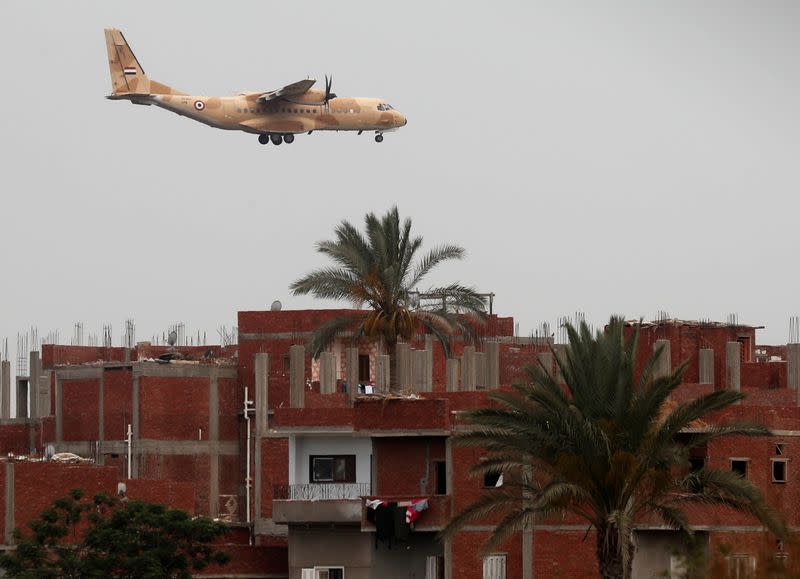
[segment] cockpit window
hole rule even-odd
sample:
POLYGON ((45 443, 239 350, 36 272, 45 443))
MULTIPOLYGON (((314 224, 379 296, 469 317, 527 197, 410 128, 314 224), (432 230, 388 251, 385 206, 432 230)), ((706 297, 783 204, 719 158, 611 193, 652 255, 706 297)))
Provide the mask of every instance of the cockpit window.
POLYGON ((377 105, 377 110, 382 111, 388 111, 393 110, 392 106, 386 103, 381 103, 377 105))

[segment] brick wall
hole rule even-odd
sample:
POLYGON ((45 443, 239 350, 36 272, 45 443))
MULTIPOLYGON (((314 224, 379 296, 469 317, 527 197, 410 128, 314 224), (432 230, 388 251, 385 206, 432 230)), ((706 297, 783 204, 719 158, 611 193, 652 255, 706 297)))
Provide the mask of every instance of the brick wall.
POLYGON ((422 429, 444 429, 449 428, 449 408, 448 401, 444 399, 424 399, 409 400, 391 399, 364 399, 356 399, 354 406, 356 430, 382 430, 403 429, 407 430, 422 429))
POLYGON ((175 440, 197 440, 202 436, 203 441, 208 439, 209 416, 209 379, 205 377, 200 378, 143 376, 139 379, 140 397, 140 438, 175 440))
POLYGON ((380 496, 433 495, 436 489, 435 461, 445 461, 445 437, 421 437, 383 438, 373 438, 373 456, 377 466, 377 489, 380 496))

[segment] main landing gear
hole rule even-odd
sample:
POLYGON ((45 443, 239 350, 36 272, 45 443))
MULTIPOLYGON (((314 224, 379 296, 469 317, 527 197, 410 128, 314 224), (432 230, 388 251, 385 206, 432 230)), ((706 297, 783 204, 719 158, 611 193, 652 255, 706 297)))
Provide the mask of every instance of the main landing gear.
POLYGON ((275 145, 279 145, 284 142, 288 144, 293 143, 295 138, 294 134, 263 133, 258 135, 258 140, 263 146, 271 142, 275 145))

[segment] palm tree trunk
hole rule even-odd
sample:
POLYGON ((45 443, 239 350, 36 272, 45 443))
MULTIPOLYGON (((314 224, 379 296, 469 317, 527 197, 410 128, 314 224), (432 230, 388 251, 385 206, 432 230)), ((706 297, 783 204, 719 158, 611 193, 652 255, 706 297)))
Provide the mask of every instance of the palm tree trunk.
POLYGON ((390 372, 389 373, 390 382, 389 387, 390 392, 395 392, 399 390, 398 383, 397 358, 397 340, 391 341, 387 340, 386 342, 387 352, 389 359, 390 372))
POLYGON ((631 577, 633 557, 634 552, 632 543, 624 546, 619 544, 619 533, 618 529, 612 526, 597 529, 597 535, 596 552, 598 563, 600 576, 604 579, 627 579, 631 577), (626 566, 623 555, 623 548, 628 548, 628 560, 626 566))

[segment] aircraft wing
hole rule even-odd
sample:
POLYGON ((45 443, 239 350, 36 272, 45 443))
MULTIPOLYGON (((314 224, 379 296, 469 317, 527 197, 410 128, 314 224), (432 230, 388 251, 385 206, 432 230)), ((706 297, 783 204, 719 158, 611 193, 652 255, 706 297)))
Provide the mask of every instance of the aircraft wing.
POLYGON ((309 78, 290 84, 278 89, 263 93, 260 93, 257 99, 260 102, 267 102, 289 96, 298 96, 306 92, 315 84, 316 80, 309 78))

